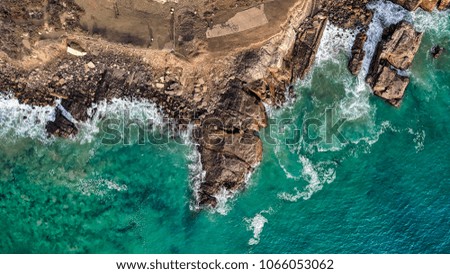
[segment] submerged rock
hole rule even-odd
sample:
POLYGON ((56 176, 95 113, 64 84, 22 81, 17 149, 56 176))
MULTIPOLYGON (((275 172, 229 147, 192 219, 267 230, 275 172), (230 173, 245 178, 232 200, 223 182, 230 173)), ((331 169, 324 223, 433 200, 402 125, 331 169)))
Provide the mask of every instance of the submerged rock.
POLYGON ((435 58, 439 58, 443 53, 445 49, 442 47, 438 45, 437 45, 433 47, 430 52, 434 59, 435 58))
POLYGON ((367 83, 373 88, 374 94, 386 100, 394 106, 399 107, 405 91, 409 83, 409 78, 405 76, 400 75, 399 71, 408 69, 411 65, 415 55, 419 48, 423 34, 415 31, 412 25, 405 21, 401 22, 385 29, 382 38, 377 47, 377 51, 373 58, 371 65, 370 70, 366 79, 367 83))

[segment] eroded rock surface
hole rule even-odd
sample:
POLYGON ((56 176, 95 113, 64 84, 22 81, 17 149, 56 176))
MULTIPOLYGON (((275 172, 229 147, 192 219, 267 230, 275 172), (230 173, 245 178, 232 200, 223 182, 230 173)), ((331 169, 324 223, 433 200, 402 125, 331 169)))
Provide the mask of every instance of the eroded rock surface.
POLYGON ((423 9, 430 12, 436 8, 438 3, 441 0, 422 0, 422 2, 420 6, 423 9))
POLYGON ((352 48, 352 55, 348 65, 348 67, 350 71, 354 76, 358 75, 361 70, 366 53, 364 49, 365 44, 367 40, 367 34, 363 32, 359 32, 355 38, 355 40, 354 44, 352 48))
POLYGON ((292 55, 289 59, 291 63, 291 82, 294 82, 298 79, 304 79, 307 74, 312 66, 327 22, 327 18, 324 14, 319 14, 302 24, 300 28, 292 55))
POLYGON ((393 2, 399 5, 400 5, 406 9, 411 10, 409 11, 414 11, 422 4, 422 0, 390 0, 393 2))
POLYGON ((262 158, 262 143, 258 134, 259 130, 267 124, 265 109, 260 99, 254 94, 244 91, 243 83, 238 80, 229 82, 225 92, 221 97, 216 110, 205 118, 195 132, 195 139, 199 145, 202 165, 205 171, 205 179, 199 186, 198 193, 197 206, 217 206, 217 195, 228 195, 244 188, 246 177, 259 163, 262 158))
POLYGON ((376 53, 373 58, 370 70, 366 80, 373 89, 374 94, 386 100, 396 107, 400 106, 404 93, 409 82, 409 78, 401 75, 400 71, 408 69, 411 65, 415 55, 420 45, 423 34, 414 30, 414 26, 405 21, 399 23, 385 29, 381 40, 377 47, 376 53))

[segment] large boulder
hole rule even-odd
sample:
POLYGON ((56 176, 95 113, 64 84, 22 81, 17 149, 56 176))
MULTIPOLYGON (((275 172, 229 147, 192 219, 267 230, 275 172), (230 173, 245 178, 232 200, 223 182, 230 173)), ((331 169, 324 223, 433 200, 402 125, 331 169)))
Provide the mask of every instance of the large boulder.
POLYGON ((376 80, 373 85, 373 90, 374 94, 386 100, 394 106, 399 107, 404 96, 404 93, 410 81, 408 77, 404 76, 400 76, 397 71, 387 66, 381 66, 376 80))
POLYGON ((401 71, 408 69, 411 65, 415 55, 420 45, 423 34, 415 31, 412 25, 405 21, 399 23, 385 29, 381 40, 377 47, 376 53, 373 58, 369 72, 366 81, 372 87, 374 94, 384 99, 393 105, 399 107, 405 91, 409 83, 409 77, 401 75, 401 71))
POLYGON ((382 41, 380 50, 381 50, 380 58, 387 60, 390 64, 398 69, 403 70, 408 69, 411 65, 415 55, 418 51, 423 34, 419 32, 415 31, 414 27, 410 23, 403 21, 398 24, 392 27, 385 30, 384 37, 384 41, 382 41))
POLYGON ((390 0, 393 2, 399 5, 400 5, 406 9, 411 10, 409 11, 414 11, 421 5, 423 0, 390 0))
POLYGON ((430 12, 434 10, 436 7, 439 1, 440 0, 422 0, 422 2, 420 6, 422 9, 430 12))

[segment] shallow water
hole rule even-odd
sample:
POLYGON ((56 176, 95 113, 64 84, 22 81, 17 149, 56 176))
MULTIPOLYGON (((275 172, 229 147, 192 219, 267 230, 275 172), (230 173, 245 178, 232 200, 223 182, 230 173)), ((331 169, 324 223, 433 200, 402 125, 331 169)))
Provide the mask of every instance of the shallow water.
MULTIPOLYGON (((131 145, 101 145, 102 136, 97 119, 83 126, 86 130, 75 140, 45 139, 44 122, 52 118, 52 108, 30 108, 4 96, 0 99, 0 252, 5 253, 450 253, 450 156, 448 152, 450 125, 450 56, 448 52, 434 61, 427 52, 436 43, 450 49, 449 12, 428 14, 420 11, 408 18, 414 22, 417 28, 426 32, 421 48, 409 73, 412 79, 401 108, 396 109, 370 94, 370 90, 358 78, 352 77, 346 69, 347 56, 352 34, 344 35, 343 39, 325 41, 309 79, 298 84, 296 99, 282 110, 271 110, 271 118, 276 121, 287 117, 291 122, 263 130, 264 150, 263 161, 251 178, 247 190, 233 199, 218 213, 191 211, 190 204, 192 194, 190 181, 196 167, 194 147, 186 144, 186 137, 177 137, 162 145, 139 145, 134 138, 131 145), (349 143, 343 145, 335 139, 330 143, 309 144, 302 141, 289 145, 284 143, 310 118, 324 120, 326 109, 333 109, 334 119, 347 118, 341 131, 349 143), (331 54, 325 54, 326 44, 338 50, 331 54), (274 140, 267 138, 270 131, 274 140)), ((159 125, 161 121, 153 105, 143 102, 127 102, 117 101, 113 107, 101 106, 101 116, 114 117, 123 109, 131 110, 132 117, 151 118, 159 125)), ((323 131, 315 130, 314 135, 323 136, 323 131)), ((327 33, 340 31, 330 26, 327 33)))

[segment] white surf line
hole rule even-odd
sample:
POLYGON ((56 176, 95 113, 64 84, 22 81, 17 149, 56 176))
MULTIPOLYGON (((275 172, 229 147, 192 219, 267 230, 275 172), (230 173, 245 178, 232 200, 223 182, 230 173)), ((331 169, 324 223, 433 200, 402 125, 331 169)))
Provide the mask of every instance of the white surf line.
MULTIPOLYGON (((52 106, 40 107, 36 106, 32 106, 25 104, 21 104, 18 99, 9 93, 0 93, 0 137, 6 137, 10 135, 16 137, 37 139, 42 142, 49 142, 53 139, 47 137, 46 126, 47 122, 55 120, 55 108, 52 106)), ((12 138, 10 141, 14 141, 12 138)))

